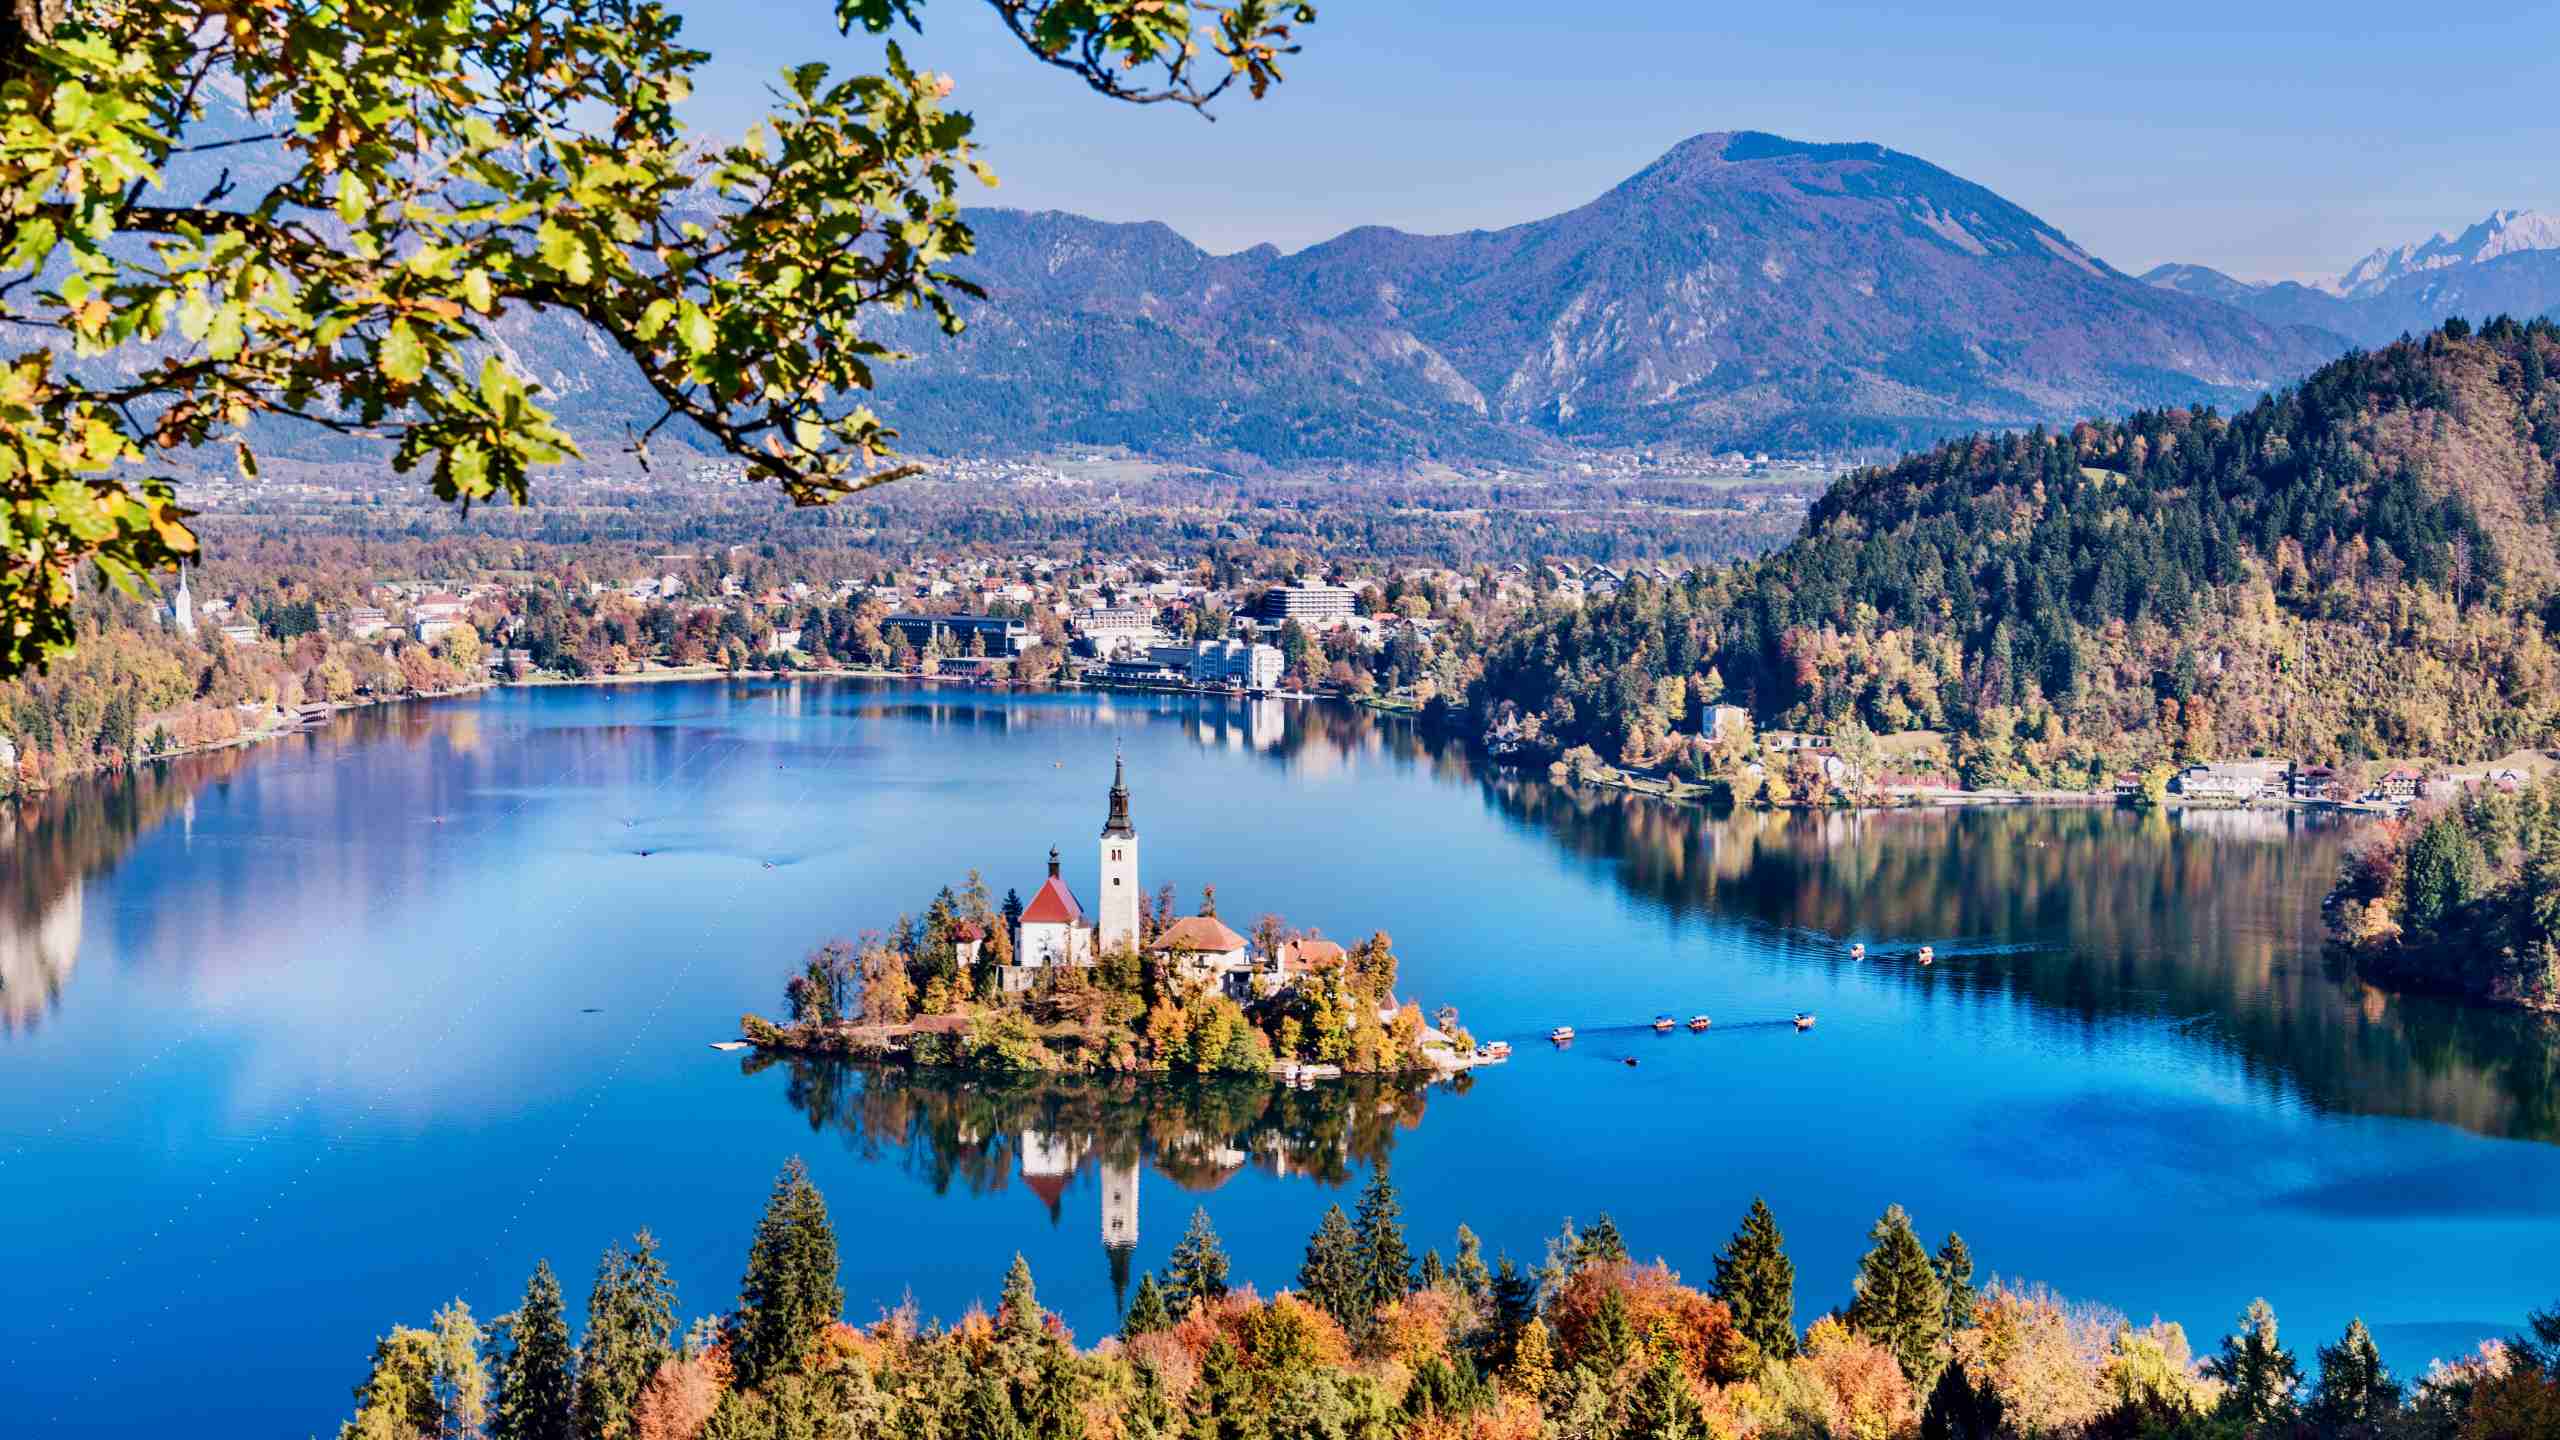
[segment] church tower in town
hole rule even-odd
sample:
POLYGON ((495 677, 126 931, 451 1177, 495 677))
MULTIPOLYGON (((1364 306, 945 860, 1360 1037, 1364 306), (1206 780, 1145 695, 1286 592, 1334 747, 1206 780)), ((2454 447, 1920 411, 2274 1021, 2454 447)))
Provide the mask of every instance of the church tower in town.
POLYGON ((1131 822, 1123 762, 1116 755, 1114 782, 1110 792, 1108 816, 1099 839, 1100 869, 1098 951, 1107 955, 1124 946, 1134 948, 1139 942, 1138 910, 1139 904, 1138 836, 1131 822))

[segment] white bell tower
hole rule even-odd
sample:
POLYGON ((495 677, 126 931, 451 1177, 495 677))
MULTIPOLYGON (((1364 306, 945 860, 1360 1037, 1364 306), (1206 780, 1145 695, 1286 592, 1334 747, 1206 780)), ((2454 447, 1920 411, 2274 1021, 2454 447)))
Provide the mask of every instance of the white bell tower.
POLYGON ((1134 949, 1139 940, 1138 912, 1139 898, 1138 836, 1130 820, 1123 762, 1115 754, 1115 773, 1107 819, 1099 839, 1100 889, 1098 900, 1098 950, 1106 955, 1125 947, 1134 949))

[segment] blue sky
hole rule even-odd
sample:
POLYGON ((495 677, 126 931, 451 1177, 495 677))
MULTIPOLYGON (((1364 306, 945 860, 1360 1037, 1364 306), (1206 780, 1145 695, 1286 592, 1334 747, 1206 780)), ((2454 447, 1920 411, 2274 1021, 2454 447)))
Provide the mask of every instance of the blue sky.
MULTIPOLYGON (((2459 5, 2169 0, 2126 10, 2011 3, 1942 6, 1805 3, 1745 6, 1630 0, 1606 7, 1499 0, 1323 3, 1288 83, 1262 104, 1227 104, 1214 125, 1172 110, 1115 106, 1028 60, 971 0, 927 0, 927 32, 904 40, 911 62, 952 74, 1003 186, 981 202, 1164 221, 1216 252, 1268 241, 1291 250, 1368 222, 1427 232, 1502 226, 1581 204, 1692 133, 1755 128, 1805 139, 1875 141, 1915 154, 2007 195, 2124 270, 2188 259, 2254 278, 2332 274, 2370 249, 2461 228, 2499 207, 2560 209, 2560 5, 2481 0, 2459 5)), ((733 132, 752 120, 779 68, 813 58, 865 66, 878 45, 834 34, 829 0, 680 1, 692 41, 716 55, 694 107, 694 123, 733 132)))

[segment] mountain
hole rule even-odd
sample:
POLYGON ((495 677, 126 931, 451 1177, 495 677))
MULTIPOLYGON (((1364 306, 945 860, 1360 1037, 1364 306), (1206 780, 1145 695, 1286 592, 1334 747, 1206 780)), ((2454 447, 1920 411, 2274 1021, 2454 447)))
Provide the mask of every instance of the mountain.
POLYGON ((2457 315, 2480 321, 2501 314, 2528 317, 2560 313, 2560 216, 2502 209, 2454 237, 2440 233, 2423 242, 2373 251, 2334 279, 2313 284, 2246 282, 2201 265, 2164 263, 2139 277, 2153 287, 2209 298, 2240 308, 2273 326, 2309 326, 2336 333, 2362 345, 2379 345, 2401 335, 2422 333, 2457 315))
POLYGON ((2114 270, 2028 211, 1929 163, 1873 144, 1823 145, 1740 132, 1694 137, 1586 206, 1506 229, 1431 236, 1367 226, 1288 256, 1268 247, 1214 257, 1158 224, 1110 224, 1055 212, 975 211, 978 252, 954 267, 989 290, 956 342, 901 330, 920 358, 888 373, 883 403, 912 443, 943 450, 1096 442, 1265 460, 1523 459, 1570 444, 1882 453, 1956 434, 2132 407, 2243 403, 2343 349, 2339 336, 2260 319, 2215 299, 2149 287, 2114 270))
POLYGON ((2331 363, 2296 386, 2226 418, 2168 409, 2041 432, 1961 440, 1843 478, 1811 511, 1801 538, 1742 571, 1661 591, 1647 586, 1513 632, 1486 661, 1477 717, 1540 716, 1548 743, 1653 753, 1698 715, 1660 700, 1673 676, 1790 730, 1946 731, 1969 781, 2097 786, 2116 771, 2167 761, 2265 755, 2357 762, 2416 755, 2472 762, 2552 742, 2560 730, 2560 324, 2502 320, 2476 333, 2464 322, 2331 363))
POLYGON ((2335 282, 2336 293, 2351 299, 2373 298, 2408 278, 2455 267, 2482 264, 2513 253, 2560 250, 2560 217, 2527 211, 2500 210, 2453 238, 2440 233, 2421 243, 2374 251, 2351 267, 2335 282))

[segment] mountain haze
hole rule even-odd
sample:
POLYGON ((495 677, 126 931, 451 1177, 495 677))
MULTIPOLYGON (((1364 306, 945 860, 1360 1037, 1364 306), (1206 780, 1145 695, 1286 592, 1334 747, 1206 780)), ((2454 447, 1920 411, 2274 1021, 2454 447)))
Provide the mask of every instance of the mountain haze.
POLYGON ((2375 250, 2335 278, 2314 283, 2242 281, 2206 266, 2164 263, 2140 277, 2149 285, 2232 304, 2271 325, 2316 327, 2369 347, 2428 330, 2457 315, 2480 321, 2503 313, 2523 318, 2560 313, 2560 216, 2501 209, 2457 235, 2436 234, 2427 241, 2375 250))
POLYGON ((2342 349, 2338 336, 2258 319, 2216 299, 2150 287, 2116 271, 2022 208, 1922 160, 1875 145, 1814 145, 1753 132, 1697 136, 1582 208, 1506 229, 1431 236, 1366 226, 1289 256, 1267 247, 1214 257, 1160 224, 1110 224, 1055 212, 975 211, 978 253, 953 267, 988 288, 958 341, 913 336, 918 359, 886 377, 885 403, 912 442, 939 449, 1097 442, 1271 461, 1526 457, 1565 443, 1783 451, 1892 450, 1958 433, 2141 406, 2244 402, 2342 349))

